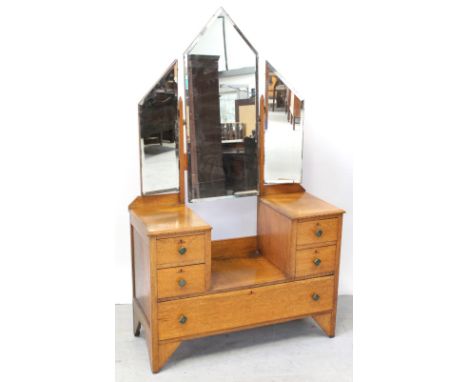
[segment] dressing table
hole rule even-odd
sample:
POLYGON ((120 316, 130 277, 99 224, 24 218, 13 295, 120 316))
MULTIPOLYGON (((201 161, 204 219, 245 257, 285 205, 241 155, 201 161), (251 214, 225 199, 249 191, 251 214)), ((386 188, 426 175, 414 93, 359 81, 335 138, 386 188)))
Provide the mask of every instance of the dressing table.
POLYGON ((152 372, 158 372, 183 341, 307 317, 311 317, 328 336, 333 337, 335 332, 342 222, 344 211, 306 192, 301 185, 302 165, 303 102, 294 91, 298 104, 292 116, 288 106, 276 107, 268 88, 272 75, 287 86, 283 78, 269 63, 265 61, 265 77, 259 86, 258 54, 224 10, 220 9, 184 54, 183 70, 179 73, 179 64, 176 60, 139 104, 140 128, 141 182, 142 194, 130 204, 131 243, 133 288, 133 330, 137 337, 143 326, 152 372), (212 239, 213 227, 190 208, 192 202, 216 203, 211 199, 240 197, 257 195, 257 235, 217 240, 212 239), (226 124, 250 126, 248 135, 245 128, 237 130, 236 148, 241 160, 230 161, 222 131, 226 124), (249 105, 249 112, 241 114, 239 105, 249 105), (294 130, 289 127, 292 118, 296 126, 294 130))

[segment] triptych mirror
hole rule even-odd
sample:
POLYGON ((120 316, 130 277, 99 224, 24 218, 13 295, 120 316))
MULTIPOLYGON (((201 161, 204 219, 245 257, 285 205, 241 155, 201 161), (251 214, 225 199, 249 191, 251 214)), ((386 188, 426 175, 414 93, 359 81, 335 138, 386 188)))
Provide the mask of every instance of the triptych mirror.
POLYGON ((141 189, 143 195, 179 192, 183 187, 180 182, 179 172, 187 168, 188 200, 192 202, 209 198, 234 197, 257 195, 262 185, 287 184, 300 184, 302 176, 302 146, 304 111, 304 102, 270 63, 265 62, 265 89, 259 89, 259 55, 224 10, 220 9, 184 53, 183 60, 183 73, 178 73, 179 64, 176 60, 139 104, 141 173, 141 189), (179 148, 179 130, 185 139, 179 148), (179 128, 182 124, 185 128, 183 132, 179 128), (184 94, 179 94, 179 89, 183 89, 184 94))

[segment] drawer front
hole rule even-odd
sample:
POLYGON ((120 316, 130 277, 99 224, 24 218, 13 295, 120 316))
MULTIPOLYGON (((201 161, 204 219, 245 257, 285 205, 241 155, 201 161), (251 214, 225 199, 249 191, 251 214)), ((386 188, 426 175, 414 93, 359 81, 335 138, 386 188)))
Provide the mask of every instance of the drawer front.
POLYGON ((156 240, 156 249, 157 265, 165 265, 170 264, 179 265, 196 262, 196 261, 203 262, 205 255, 205 236, 203 234, 199 235, 181 236, 161 239, 156 240))
POLYGON ((157 271, 158 298, 166 298, 203 292, 205 289, 205 267, 204 263, 199 265, 195 265, 182 267, 162 269, 157 271))
POLYGON ((331 310, 333 306, 334 276, 328 276, 319 278, 293 282, 238 291, 221 293, 159 303, 158 310, 159 340, 199 336, 211 333, 290 318, 304 316, 322 311, 331 310))
POLYGON ((320 275, 321 274, 334 272, 336 259, 336 245, 320 247, 298 250, 296 253, 296 277, 320 275))
POLYGON ((338 237, 338 221, 337 217, 332 219, 327 219, 307 221, 298 223, 297 234, 297 245, 303 245, 320 243, 325 242, 336 241, 338 237))

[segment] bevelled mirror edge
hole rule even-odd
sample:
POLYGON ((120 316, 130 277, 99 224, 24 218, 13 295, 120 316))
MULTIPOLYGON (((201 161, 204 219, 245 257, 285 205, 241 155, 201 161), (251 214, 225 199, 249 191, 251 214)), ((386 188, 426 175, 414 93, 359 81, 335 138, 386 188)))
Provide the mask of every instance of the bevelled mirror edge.
POLYGON ((183 145, 181 145, 181 138, 183 139, 180 128, 183 121, 180 108, 180 97, 178 97, 178 76, 179 62, 176 58, 169 66, 164 73, 142 99, 138 104, 139 124, 139 148, 140 170, 140 195, 145 196, 168 196, 164 198, 170 200, 172 194, 179 195, 179 199, 183 202, 183 198, 180 194, 183 189, 183 176, 181 176, 181 165, 180 160, 183 155, 183 145))
POLYGON ((254 52, 258 60, 258 52, 253 46, 230 16, 224 9, 223 7, 219 7, 215 13, 210 17, 208 21, 193 40, 185 50, 183 53, 184 58, 186 54, 191 51, 194 46, 196 45, 200 38, 204 35, 206 31, 219 17, 223 17, 227 19, 230 23, 236 30, 240 36, 252 51, 254 52))
POLYGON ((265 102, 265 114, 263 126, 264 134, 264 142, 263 146, 264 154, 262 189, 272 192, 274 187, 287 192, 298 192, 303 190, 301 185, 303 173, 304 115, 304 100, 276 69, 269 61, 265 59, 265 82, 264 86, 265 102))

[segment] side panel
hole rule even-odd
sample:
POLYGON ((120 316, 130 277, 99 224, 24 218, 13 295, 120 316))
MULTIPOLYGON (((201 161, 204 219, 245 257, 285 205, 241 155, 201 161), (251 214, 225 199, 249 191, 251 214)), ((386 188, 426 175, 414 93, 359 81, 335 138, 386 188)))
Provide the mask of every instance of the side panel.
POLYGON ((148 238, 139 234, 135 229, 132 229, 133 255, 133 271, 134 297, 140 306, 144 314, 147 321, 150 322, 151 316, 151 294, 150 271, 150 247, 148 238))
POLYGON ((288 218, 280 214, 272 208, 261 202, 258 202, 258 243, 260 253, 289 277, 293 277, 295 270, 295 256, 290 254, 295 250, 294 235, 294 222, 288 218))

